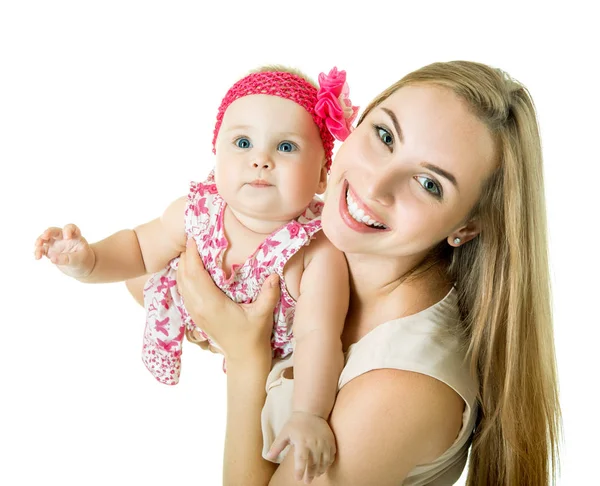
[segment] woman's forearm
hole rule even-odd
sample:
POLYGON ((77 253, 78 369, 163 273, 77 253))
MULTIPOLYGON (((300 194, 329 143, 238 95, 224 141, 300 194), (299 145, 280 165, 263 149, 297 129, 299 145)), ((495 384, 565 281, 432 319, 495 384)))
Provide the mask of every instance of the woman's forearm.
POLYGON ((261 424, 261 413, 266 397, 266 381, 270 368, 270 360, 265 359, 252 362, 227 362, 227 419, 223 474, 223 486, 255 485, 259 486, 268 484, 275 470, 275 464, 262 459, 262 450, 263 442, 261 424))

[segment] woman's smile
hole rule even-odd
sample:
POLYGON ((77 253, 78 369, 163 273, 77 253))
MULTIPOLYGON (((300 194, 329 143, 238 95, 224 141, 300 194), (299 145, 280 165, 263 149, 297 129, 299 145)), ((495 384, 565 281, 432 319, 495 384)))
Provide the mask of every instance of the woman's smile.
POLYGON ((362 201, 350 187, 348 181, 345 179, 340 196, 339 209, 342 219, 348 227, 358 232, 365 233, 369 233, 385 231, 389 231, 389 229, 381 220, 378 216, 374 215, 373 211, 369 208, 362 201))

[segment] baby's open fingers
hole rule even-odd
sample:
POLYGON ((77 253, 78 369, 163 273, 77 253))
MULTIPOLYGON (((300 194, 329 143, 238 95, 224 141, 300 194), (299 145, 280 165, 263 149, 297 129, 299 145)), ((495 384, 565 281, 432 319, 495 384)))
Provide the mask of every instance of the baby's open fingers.
POLYGON ((276 438, 267 454, 267 459, 273 461, 278 457, 289 444, 289 438, 284 429, 276 438))
POLYGON ((34 247, 34 255, 36 259, 40 259, 44 255, 48 256, 48 252, 50 247, 54 241, 58 239, 62 239, 63 234, 63 230, 58 227, 49 227, 36 239, 34 247))
POLYGON ((308 459, 309 452, 307 448, 301 445, 294 445, 294 473, 296 481, 302 481, 305 475, 306 466, 308 459))
POLYGON ((334 460, 335 456, 335 448, 326 448, 321 455, 318 467, 316 473, 316 477, 323 475, 329 468, 332 464, 334 460))
POLYGON ((317 475, 317 472, 319 467, 320 459, 319 460, 320 452, 308 449, 308 456, 306 462, 306 466, 304 476, 304 484, 310 484, 317 475))
POLYGON ((38 260, 43 257, 41 256, 47 255, 48 249, 48 244, 44 242, 45 241, 40 238, 39 237, 36 241, 34 249, 34 256, 36 260, 38 260))
POLYGON ((43 241, 44 242, 51 241, 49 240, 62 238, 63 232, 64 231, 60 228, 56 227, 49 227, 42 233, 38 239, 43 241))
POLYGON ((295 477, 296 481, 300 481, 304 480, 306 483, 307 473, 307 467, 311 459, 310 450, 304 445, 299 444, 294 446, 294 465, 295 477))

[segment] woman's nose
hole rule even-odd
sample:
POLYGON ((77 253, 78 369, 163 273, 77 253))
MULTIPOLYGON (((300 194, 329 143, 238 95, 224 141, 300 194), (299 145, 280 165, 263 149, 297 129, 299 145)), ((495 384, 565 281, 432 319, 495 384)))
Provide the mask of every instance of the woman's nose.
POLYGON ((369 175, 371 176, 366 179, 366 196, 370 199, 384 206, 390 206, 395 202, 394 189, 398 183, 397 174, 385 167, 381 167, 369 175))

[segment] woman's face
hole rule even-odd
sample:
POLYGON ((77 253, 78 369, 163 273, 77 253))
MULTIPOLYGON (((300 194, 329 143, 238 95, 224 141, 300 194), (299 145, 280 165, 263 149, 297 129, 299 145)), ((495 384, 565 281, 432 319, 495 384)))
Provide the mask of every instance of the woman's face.
POLYGON ((493 139, 486 126, 468 111, 467 105, 448 89, 432 85, 414 85, 401 88, 371 111, 340 148, 332 166, 322 220, 324 232, 334 245, 346 253, 369 254, 394 257, 413 256, 424 253, 446 238, 459 236, 466 240, 476 229, 465 220, 477 201, 484 181, 494 171, 496 158, 493 139))

